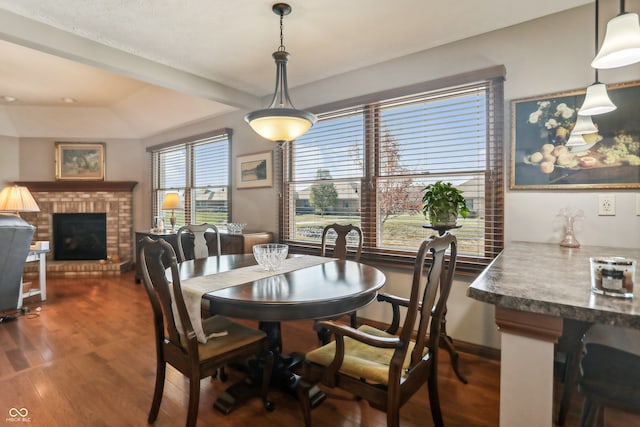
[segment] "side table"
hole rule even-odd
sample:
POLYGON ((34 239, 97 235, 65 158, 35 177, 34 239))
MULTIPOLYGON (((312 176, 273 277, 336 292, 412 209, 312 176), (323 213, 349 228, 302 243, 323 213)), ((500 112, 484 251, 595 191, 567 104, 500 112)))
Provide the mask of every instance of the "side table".
MULTIPOLYGON (((441 332, 439 342, 440 347, 445 349, 449 353, 452 366, 455 374, 462 383, 467 384, 468 380, 460 373, 458 364, 459 356, 452 339, 447 333, 446 328, 446 321, 447 307, 445 307, 441 323, 441 332)), ((441 237, 447 230, 456 229, 463 227, 459 224, 442 226, 426 224, 422 227, 436 230, 441 237)))
POLYGON ((40 295, 41 301, 46 301, 46 255, 49 251, 48 246, 45 250, 40 247, 31 245, 25 262, 39 262, 39 289, 31 289, 27 292, 23 292, 22 287, 23 285, 28 284, 21 281, 21 285, 18 300, 17 308, 21 308, 23 304, 23 299, 35 295, 40 295))

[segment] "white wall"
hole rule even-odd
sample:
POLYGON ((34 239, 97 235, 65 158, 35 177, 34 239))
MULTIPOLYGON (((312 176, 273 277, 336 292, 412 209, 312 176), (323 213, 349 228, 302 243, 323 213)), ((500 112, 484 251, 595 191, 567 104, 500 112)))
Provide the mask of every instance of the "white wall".
MULTIPOLYGON (((589 65, 594 53, 593 6, 586 6, 566 12, 352 72, 291 90, 292 99, 298 108, 307 108, 361 95, 429 80, 496 65, 505 65, 507 70, 505 86, 505 172, 509 177, 510 119, 510 101, 521 98, 583 88, 593 83, 594 74, 589 65)), ((584 209, 585 217, 577 226, 577 238, 583 245, 594 244, 617 246, 640 247, 640 216, 636 216, 633 208, 638 190, 594 191, 590 190, 572 191, 509 191, 507 178, 505 240, 559 242, 560 232, 555 216, 562 207, 573 206, 584 209), (613 217, 598 217, 596 208, 597 194, 616 194, 617 215, 613 217)), ((108 140, 107 179, 140 181, 135 196, 135 229, 147 229, 150 225, 148 166, 144 147, 223 127, 233 128, 232 156, 268 150, 278 153, 278 149, 257 137, 243 120, 244 111, 230 114, 144 140, 140 145, 108 140)), ((499 348, 499 337, 493 321, 493 307, 469 299, 465 294, 470 278, 458 277, 449 301, 448 332, 456 339, 499 348)), ((278 192, 276 186, 270 189, 232 190, 233 221, 247 223, 250 229, 262 229, 277 232, 278 192)), ((52 156, 53 145, 51 141, 26 141, 20 144, 20 180, 53 179, 52 156)), ((640 64, 621 69, 600 71, 600 80, 606 83, 640 80, 640 64)), ((411 278, 405 270, 385 269, 388 274, 387 290, 405 294, 411 278)), ((607 17, 616 16, 616 2, 605 2, 601 5, 602 29, 607 17)), ((385 313, 370 305, 361 312, 363 316, 382 320, 385 313)), ((627 1, 627 10, 640 11, 640 0, 627 1)))
POLYGON ((19 162, 19 138, 8 136, 0 136, 0 189, 16 180, 20 177, 19 162))

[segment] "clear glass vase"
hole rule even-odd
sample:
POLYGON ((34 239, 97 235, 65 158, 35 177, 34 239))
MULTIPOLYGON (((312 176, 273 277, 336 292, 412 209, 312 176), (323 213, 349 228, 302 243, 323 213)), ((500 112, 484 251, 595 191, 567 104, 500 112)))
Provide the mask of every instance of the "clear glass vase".
POLYGON ((564 237, 559 245, 563 247, 576 248, 580 247, 580 243, 578 241, 575 236, 574 229, 574 221, 575 217, 573 216, 566 217, 564 232, 564 237))

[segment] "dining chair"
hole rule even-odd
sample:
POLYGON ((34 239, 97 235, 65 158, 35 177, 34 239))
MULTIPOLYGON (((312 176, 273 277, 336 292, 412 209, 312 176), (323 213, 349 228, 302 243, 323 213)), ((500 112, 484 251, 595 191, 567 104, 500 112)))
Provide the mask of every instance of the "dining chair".
MULTIPOLYGON (((214 224, 206 223, 200 224, 192 224, 181 226, 176 233, 176 237, 179 254, 179 261, 182 262, 187 260, 207 258, 212 252, 210 246, 212 238, 211 234, 215 234, 215 255, 221 255, 221 242, 219 230, 214 224)), ((201 313, 204 318, 210 316, 210 306, 208 300, 203 299, 201 303, 201 313)), ((217 374, 220 379, 225 380, 226 376, 223 369, 217 374)))
POLYGON ((604 419, 603 407, 611 407, 634 413, 640 414, 640 330, 604 325, 594 325, 584 336, 584 352, 580 363, 581 371, 579 382, 579 388, 584 397, 583 406, 580 423, 580 427, 602 426, 604 419))
POLYGON ((561 376, 562 384, 562 390, 560 394, 556 424, 560 426, 564 426, 573 398, 573 394, 577 387, 580 368, 580 363, 583 347, 583 338, 586 331, 591 327, 592 323, 573 319, 567 318, 563 320, 563 332, 555 346, 555 351, 557 358, 564 357, 561 376))
MULTIPOLYGON (((334 223, 324 227, 321 240, 321 256, 328 256, 330 251, 333 258, 337 258, 345 261, 349 252, 348 237, 350 235, 356 238, 355 250, 353 258, 356 262, 360 260, 363 243, 363 236, 360 228, 351 224, 343 225, 334 223)), ((320 330, 316 331, 321 344, 328 344, 331 334, 326 330, 320 330)), ((351 327, 357 328, 357 314, 356 311, 349 313, 351 327)))
POLYGON ((423 384, 427 382, 432 418, 435 426, 443 426, 443 420, 439 402, 437 373, 438 346, 441 321, 450 291, 456 264, 457 242, 455 237, 447 232, 441 236, 433 236, 422 242, 416 257, 409 298, 382 293, 377 296, 377 301, 391 304, 393 316, 390 324, 385 331, 366 325, 356 328, 334 321, 319 321, 316 327, 330 329, 335 337, 334 341, 308 353, 303 361, 297 391, 306 426, 311 426, 311 404, 308 391, 319 382, 330 388, 339 387, 368 402, 371 407, 387 412, 387 426, 398 427, 400 409, 423 384), (426 281, 422 291, 426 255, 431 253, 431 261, 426 269, 426 281), (404 321, 400 330, 400 307, 405 307, 404 321), (445 253, 449 249, 448 263, 445 262, 445 253))
POLYGON ((214 224, 206 223, 194 224, 185 225, 179 228, 176 235, 180 259, 180 262, 192 259, 200 259, 205 258, 211 255, 221 255, 221 243, 219 230, 214 224), (215 233, 216 245, 214 248, 210 248, 210 240, 207 233, 215 233), (211 249, 216 250, 214 254, 211 249))
POLYGON ((267 392, 273 366, 273 354, 269 348, 266 335, 263 331, 240 324, 223 316, 216 315, 202 320, 202 326, 206 334, 218 332, 217 336, 201 344, 197 339, 183 298, 175 251, 164 239, 153 240, 147 236, 143 241, 140 253, 143 280, 153 311, 157 363, 155 388, 151 407, 148 418, 148 423, 154 423, 159 413, 165 380, 166 365, 170 364, 189 379, 189 400, 186 427, 196 426, 200 393, 200 380, 215 374, 219 368, 230 362, 238 362, 257 356, 264 365, 261 392, 263 403, 267 410, 273 410, 273 405, 267 398, 267 392), (168 280, 163 259, 168 254, 171 281, 168 280))

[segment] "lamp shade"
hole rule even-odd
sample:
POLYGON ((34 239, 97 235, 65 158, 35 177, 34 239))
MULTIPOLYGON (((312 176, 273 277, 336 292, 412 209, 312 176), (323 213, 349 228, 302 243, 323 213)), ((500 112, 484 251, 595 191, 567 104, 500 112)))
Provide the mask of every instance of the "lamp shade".
POLYGON ((594 124, 592 120, 591 116, 585 115, 578 115, 576 122, 572 130, 571 129, 571 134, 581 135, 585 134, 589 134, 598 132, 597 128, 594 124))
POLYGON ((605 37, 599 52, 591 63, 592 67, 599 69, 607 69, 620 67, 632 64, 640 61, 640 21, 637 13, 624 13, 608 21, 605 37))
POLYGON ((169 192, 171 193, 166 193, 163 201, 162 208, 164 210, 183 209, 183 204, 178 193, 169 192))
POLYGON ((14 185, 4 188, 0 193, 0 211, 7 212, 15 212, 18 216, 20 212, 39 212, 40 210, 35 200, 27 188, 23 186, 14 185))
POLYGON ((315 123, 316 119, 313 114, 300 110, 288 108, 269 108, 255 111, 247 115, 245 119, 254 131, 264 138, 271 141, 276 142, 291 141, 296 139, 306 133, 311 127, 315 123))
POLYGON ((612 102, 609 97, 605 86, 607 85, 597 82, 587 88, 586 96, 582 106, 578 111, 578 115, 592 116, 607 113, 616 109, 617 108, 612 102))

